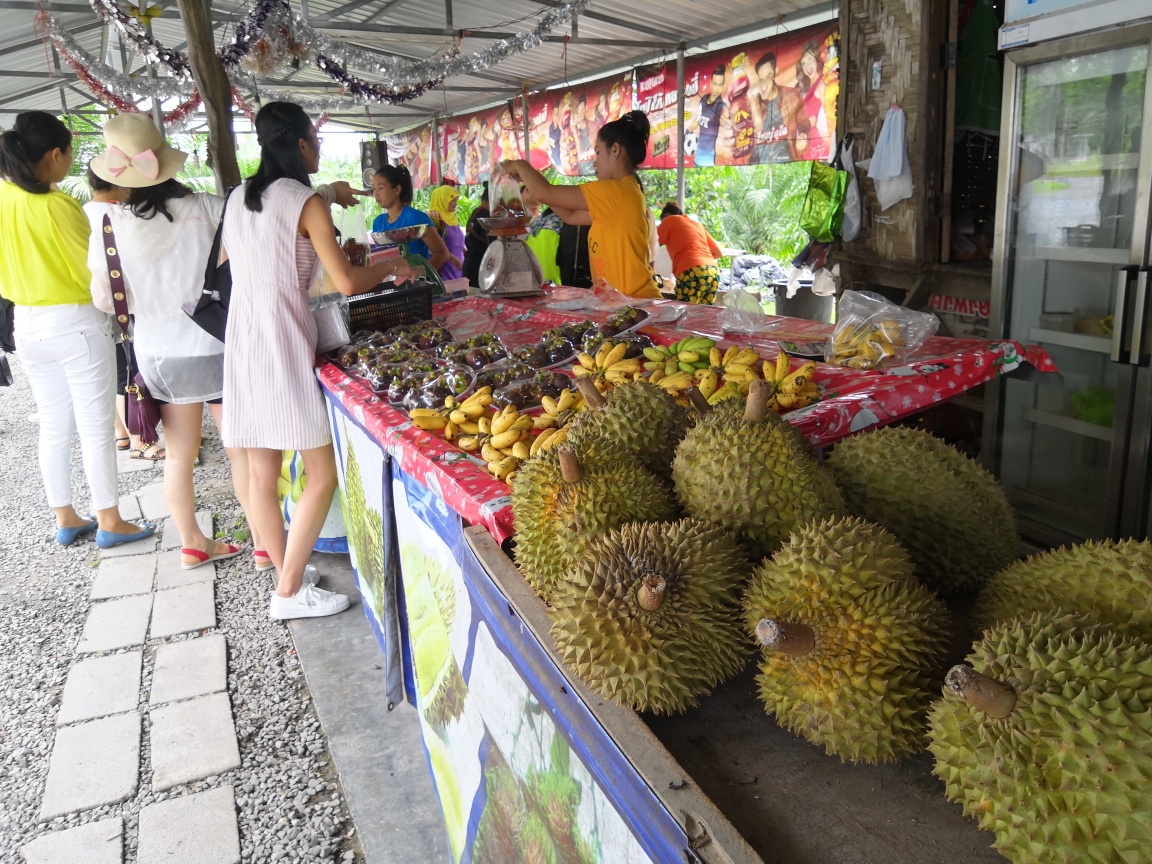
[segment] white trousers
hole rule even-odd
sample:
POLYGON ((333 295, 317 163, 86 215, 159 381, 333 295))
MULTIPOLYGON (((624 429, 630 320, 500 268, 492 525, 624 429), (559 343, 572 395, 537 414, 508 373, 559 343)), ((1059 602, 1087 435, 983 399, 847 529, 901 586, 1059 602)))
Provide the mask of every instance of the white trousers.
POLYGON ((72 505, 70 461, 72 437, 78 431, 94 511, 118 506, 114 425, 116 376, 114 344, 110 332, 108 316, 89 304, 66 304, 40 307, 17 306, 15 310, 15 338, 18 360, 28 377, 40 415, 39 460, 49 505, 54 508, 72 505))

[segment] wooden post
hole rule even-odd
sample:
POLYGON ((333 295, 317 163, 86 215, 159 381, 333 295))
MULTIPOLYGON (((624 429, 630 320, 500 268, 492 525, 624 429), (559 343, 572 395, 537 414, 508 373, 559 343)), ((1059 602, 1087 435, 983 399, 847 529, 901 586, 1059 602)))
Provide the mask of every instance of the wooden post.
POLYGON ((236 157, 236 145, 232 123, 232 103, 231 86, 216 52, 212 27, 202 0, 178 0, 178 7, 186 32, 188 55, 194 79, 202 99, 208 123, 208 147, 216 180, 217 193, 223 195, 227 189, 240 183, 241 178, 236 157))
POLYGON ((678 50, 676 68, 677 78, 677 202, 682 211, 685 207, 685 156, 684 152, 685 140, 685 43, 681 43, 678 50))

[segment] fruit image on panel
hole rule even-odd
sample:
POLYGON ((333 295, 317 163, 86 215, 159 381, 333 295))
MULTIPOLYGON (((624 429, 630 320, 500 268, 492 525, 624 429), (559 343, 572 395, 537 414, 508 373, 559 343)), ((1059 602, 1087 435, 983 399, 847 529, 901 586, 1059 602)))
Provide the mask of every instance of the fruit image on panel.
POLYGON ((346 523, 353 562, 358 573, 361 591, 369 596, 371 606, 379 622, 384 622, 385 574, 382 514, 367 503, 363 480, 355 446, 349 446, 345 467, 345 506, 347 513, 346 523))

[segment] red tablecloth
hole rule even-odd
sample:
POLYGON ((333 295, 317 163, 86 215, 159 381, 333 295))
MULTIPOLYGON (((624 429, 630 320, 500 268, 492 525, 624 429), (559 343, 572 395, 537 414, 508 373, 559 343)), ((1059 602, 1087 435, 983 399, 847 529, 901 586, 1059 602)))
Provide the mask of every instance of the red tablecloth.
MULTIPOLYGON (((865 372, 821 363, 814 378, 824 389, 823 401, 788 414, 787 419, 817 447, 829 445, 851 433, 899 420, 1011 371, 1026 362, 1042 372, 1058 371, 1044 349, 1012 342, 933 337, 903 366, 865 372)), ((513 534, 509 488, 482 470, 482 464, 435 434, 415 429, 405 415, 377 398, 364 383, 330 363, 318 370, 322 386, 348 410, 399 460, 402 468, 439 493, 452 508, 471 523, 484 524, 499 541, 513 534)), ((500 302, 472 296, 436 306, 436 317, 459 339, 487 331, 499 334, 510 348, 536 341, 543 331, 570 321, 607 319, 613 309, 601 297, 582 289, 554 288, 543 298, 500 302)), ((657 343, 670 344, 691 333, 715 338, 723 349, 732 344, 754 346, 766 360, 778 354, 777 340, 802 341, 829 337, 832 325, 792 318, 769 318, 769 333, 725 335, 718 319, 722 310, 715 306, 695 306, 670 300, 642 303, 654 322, 640 329, 657 343)))

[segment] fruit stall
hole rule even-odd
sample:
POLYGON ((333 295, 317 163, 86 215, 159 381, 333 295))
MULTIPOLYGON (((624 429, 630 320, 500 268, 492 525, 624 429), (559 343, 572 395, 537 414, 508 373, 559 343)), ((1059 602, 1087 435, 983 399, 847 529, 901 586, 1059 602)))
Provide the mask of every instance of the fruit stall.
POLYGON ((1043 350, 1010 342, 926 338, 914 350, 899 314, 836 325, 769 317, 755 333, 726 333, 722 309, 659 301, 636 304, 593 292, 553 289, 540 298, 517 301, 469 297, 435 306, 435 321, 381 333, 362 332, 318 371, 333 423, 353 559, 366 609, 387 659, 418 711, 429 765, 455 861, 749 862, 760 861, 996 861, 1002 852, 1014 860, 1070 860, 1089 847, 1098 860, 1134 860, 1149 831, 1134 791, 1147 775, 1151 654, 1130 635, 1146 624, 1123 598, 1148 551, 1123 544, 1090 548, 1106 574, 1090 586, 1068 584, 1075 562, 1020 562, 1012 514, 996 482, 973 462, 920 430, 888 426, 998 376, 1058 375, 1043 350), (1141 762, 1102 774, 1094 759, 1118 766, 1123 750, 1077 756, 1067 744, 1111 733, 1141 762))

